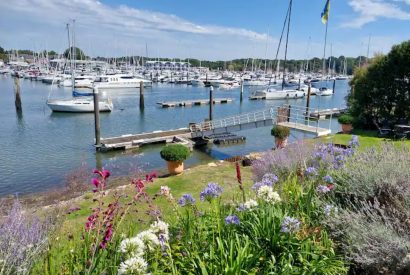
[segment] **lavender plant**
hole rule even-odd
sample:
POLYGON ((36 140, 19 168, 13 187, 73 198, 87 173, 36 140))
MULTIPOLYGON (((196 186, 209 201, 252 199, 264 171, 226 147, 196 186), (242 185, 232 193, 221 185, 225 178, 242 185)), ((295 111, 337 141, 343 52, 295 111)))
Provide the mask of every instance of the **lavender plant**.
POLYGON ((47 236, 52 224, 50 220, 43 221, 34 215, 24 211, 20 202, 16 199, 8 212, 0 224, 0 274, 29 274, 31 268, 33 264, 41 255, 47 247, 47 236))

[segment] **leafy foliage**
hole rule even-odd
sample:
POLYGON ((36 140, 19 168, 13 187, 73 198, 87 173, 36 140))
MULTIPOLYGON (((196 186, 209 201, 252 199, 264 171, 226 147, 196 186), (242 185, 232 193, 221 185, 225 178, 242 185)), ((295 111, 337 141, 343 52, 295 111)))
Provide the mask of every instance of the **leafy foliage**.
POLYGON ((366 67, 356 70, 354 77, 351 82, 352 90, 348 97, 349 107, 353 116, 358 118, 358 123, 364 126, 373 127, 373 120, 389 120, 395 122, 402 118, 410 119, 410 69, 408 65, 410 62, 410 40, 393 47, 389 54, 385 56, 378 56, 366 67))
POLYGON ((84 53, 80 48, 76 47, 69 47, 71 48, 66 49, 63 54, 65 58, 70 58, 72 54, 73 51, 74 53, 75 59, 78 60, 84 60, 86 57, 84 53))
POLYGON ((271 130, 271 135, 277 138, 283 139, 288 137, 290 134, 290 129, 287 127, 282 126, 278 125, 275 125, 271 130))
POLYGON ((187 159, 189 157, 190 153, 189 149, 185 146, 180 144, 171 144, 173 145, 168 145, 163 148, 160 153, 161 156, 164 160, 169 161, 183 161, 187 159))
POLYGON ((344 114, 339 117, 338 118, 338 122, 341 124, 352 124, 354 121, 354 117, 351 117, 353 116, 346 114, 344 114))

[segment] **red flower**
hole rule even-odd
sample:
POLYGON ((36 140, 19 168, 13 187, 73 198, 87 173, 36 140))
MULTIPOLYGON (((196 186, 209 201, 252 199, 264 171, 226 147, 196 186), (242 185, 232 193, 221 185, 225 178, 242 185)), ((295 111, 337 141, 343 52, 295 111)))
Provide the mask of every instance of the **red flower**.
POLYGON ((334 189, 334 185, 332 184, 328 184, 327 187, 330 191, 334 189))
POLYGON ((101 181, 96 178, 92 178, 91 183, 97 188, 101 185, 101 181))

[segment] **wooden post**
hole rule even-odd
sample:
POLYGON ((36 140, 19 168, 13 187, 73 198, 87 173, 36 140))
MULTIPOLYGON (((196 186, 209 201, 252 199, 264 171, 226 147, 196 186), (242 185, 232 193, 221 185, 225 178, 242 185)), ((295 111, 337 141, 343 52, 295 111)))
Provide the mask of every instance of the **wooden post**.
POLYGON ((209 120, 212 121, 213 117, 213 86, 210 86, 210 93, 209 108, 209 120))
POLYGON ((307 100, 306 105, 306 118, 307 120, 310 114, 309 113, 310 104, 311 88, 311 83, 309 83, 308 88, 307 100))
POLYGON ((291 105, 288 105, 287 110, 287 122, 290 122, 291 110, 291 105))
POLYGON ((299 82, 298 86, 299 84, 298 88, 300 91, 301 87, 301 79, 299 77, 299 82))
POLYGON ((334 79, 333 82, 333 95, 335 93, 335 89, 336 79, 334 79))
POLYGON ((140 83, 140 103, 139 101, 140 108, 141 110, 145 108, 144 99, 144 83, 142 80, 140 83))
POLYGON ((244 101, 243 100, 243 91, 244 87, 243 84, 243 80, 241 84, 240 95, 240 102, 244 101))
POLYGON ((95 143, 97 150, 98 150, 101 145, 101 143, 100 138, 101 140, 100 133, 100 126, 99 107, 99 94, 97 86, 96 88, 95 86, 93 90, 94 108, 95 127, 95 143))
POLYGON ((19 77, 15 77, 14 79, 15 85, 15 107, 17 112, 20 113, 22 112, 22 105, 20 91, 20 84, 19 77))

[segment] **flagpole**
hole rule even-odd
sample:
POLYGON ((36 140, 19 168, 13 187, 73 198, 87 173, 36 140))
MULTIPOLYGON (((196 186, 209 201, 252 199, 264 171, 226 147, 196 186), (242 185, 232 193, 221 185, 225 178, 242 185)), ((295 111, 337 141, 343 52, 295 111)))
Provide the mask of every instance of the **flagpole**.
POLYGON ((322 74, 324 75, 326 71, 326 64, 325 60, 326 54, 327 38, 328 28, 328 19, 326 22, 325 38, 324 48, 323 61, 323 67, 322 74))

